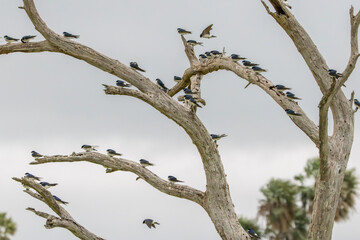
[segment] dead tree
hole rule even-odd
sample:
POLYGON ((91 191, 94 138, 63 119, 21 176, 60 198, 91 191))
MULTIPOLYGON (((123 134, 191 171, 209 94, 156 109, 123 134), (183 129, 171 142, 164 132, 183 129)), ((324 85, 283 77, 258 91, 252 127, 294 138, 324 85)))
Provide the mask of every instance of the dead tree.
MULTIPOLYGON (((264 1, 261 1, 269 15, 273 17, 289 36, 308 66, 323 95, 319 105, 319 114, 320 118, 318 126, 310 120, 300 106, 276 89, 270 80, 235 62, 225 55, 209 60, 200 62, 194 53, 193 47, 187 44, 184 36, 182 38, 190 67, 184 71, 181 81, 167 92, 160 89, 151 80, 115 59, 110 58, 88 47, 65 38, 49 29, 36 10, 33 0, 23 0, 23 7, 36 29, 46 40, 41 42, 10 44, 0 46, 0 54, 19 52, 31 53, 36 52, 58 52, 82 60, 95 67, 125 80, 134 86, 137 90, 104 85, 106 95, 126 95, 140 99, 153 107, 183 128, 196 146, 201 157, 206 177, 206 188, 205 192, 183 185, 172 184, 160 178, 149 170, 130 160, 119 158, 115 159, 100 153, 75 153, 63 156, 55 155, 36 159, 32 164, 42 164, 52 162, 65 162, 86 161, 101 165, 116 171, 128 171, 132 172, 163 193, 192 201, 200 205, 208 214, 222 239, 251 239, 238 222, 230 194, 223 166, 216 144, 203 124, 197 116, 194 110, 177 102, 173 96, 185 87, 190 86, 190 89, 197 91, 200 98, 201 82, 204 75, 220 70, 231 71, 239 77, 259 87, 275 101, 281 108, 294 110, 302 116, 291 116, 290 120, 307 135, 319 150, 321 162, 315 192, 314 209, 312 215, 308 238, 322 240, 331 239, 334 218, 341 188, 353 141, 354 125, 353 92, 349 101, 341 89, 353 71, 359 55, 358 44, 358 29, 360 22, 360 11, 355 16, 353 6, 350 10, 351 40, 351 54, 342 77, 334 78, 328 74, 328 67, 325 60, 308 34, 296 19, 282 0, 269 0, 275 9, 273 13, 264 1), (328 135, 328 110, 332 112, 334 125, 333 136, 328 135)), ((54 216, 28 208, 32 212, 47 219, 46 227, 64 227, 81 239, 101 239, 80 225, 53 199, 51 194, 34 181, 24 178, 13 178, 38 192, 25 191, 31 195, 47 204, 59 217, 54 216)))

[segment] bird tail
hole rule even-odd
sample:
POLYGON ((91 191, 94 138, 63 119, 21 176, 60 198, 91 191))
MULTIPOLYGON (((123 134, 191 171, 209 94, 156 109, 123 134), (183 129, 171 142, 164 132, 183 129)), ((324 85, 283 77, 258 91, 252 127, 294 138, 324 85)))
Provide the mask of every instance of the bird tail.
POLYGON ((203 42, 199 42, 197 43, 201 46, 203 46, 203 42))
POLYGON ((52 187, 58 185, 57 183, 52 183, 54 184, 48 184, 48 186, 52 187))
POLYGON ((222 134, 218 137, 222 138, 223 137, 227 137, 227 135, 226 134, 222 134))
POLYGON ((62 204, 66 205, 70 202, 63 201, 61 201, 62 204))

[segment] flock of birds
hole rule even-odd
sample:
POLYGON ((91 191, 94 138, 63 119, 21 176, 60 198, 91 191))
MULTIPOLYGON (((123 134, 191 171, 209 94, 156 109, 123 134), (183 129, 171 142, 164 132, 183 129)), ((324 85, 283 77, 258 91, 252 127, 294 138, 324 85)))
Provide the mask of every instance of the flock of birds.
MULTIPOLYGON (((251 68, 257 74, 268 71, 258 66, 260 65, 249 61, 244 57, 237 54, 233 54, 229 57, 235 62, 242 60, 243 67, 251 68)), ((197 93, 188 88, 184 88, 184 101, 187 101, 191 106, 202 107, 197 101, 195 96, 197 93)), ((290 92, 291 88, 286 87, 283 85, 278 84, 269 88, 275 89, 281 93, 286 95, 286 97, 292 100, 302 100, 290 92), (285 94, 284 91, 288 91, 285 94)), ((212 50, 199 55, 199 60, 203 63, 208 60, 223 56, 224 54, 216 50, 212 50)), ((213 24, 211 24, 202 31, 199 38, 205 38, 209 39, 217 37, 210 34, 213 24)), ((150 228, 156 228, 156 225, 160 225, 159 223, 151 219, 146 219, 142 222, 150 228)), ((328 74, 336 79, 344 76, 335 69, 329 69, 328 74)), ((122 80, 117 80, 115 85, 121 88, 131 87, 132 85, 122 80)), ((97 151, 97 146, 94 146, 85 144, 81 148, 87 152, 97 151)), ((215 143, 222 138, 228 136, 225 134, 209 134, 215 143)), ((26 35, 20 39, 21 43, 26 43, 35 38, 37 35, 26 35)), ((161 80, 157 77, 156 83, 160 89, 166 92, 169 90, 161 80)), ((123 155, 112 149, 106 149, 107 153, 110 157, 121 156, 123 155)), ((144 72, 146 71, 138 66, 137 62, 130 62, 130 67, 135 70, 144 72)), ((144 159, 140 159, 140 163, 142 167, 154 166, 154 164, 144 159)), ((57 185, 57 183, 40 182, 40 185, 46 189, 57 185)), ((261 239, 252 228, 248 228, 248 234, 253 238, 261 239)), ((301 116, 303 115, 290 109, 285 109, 285 111, 288 115, 295 116, 301 116)), ((17 42, 19 39, 13 38, 6 35, 3 37, 7 43, 17 42)), ((201 45, 204 43, 193 40, 187 40, 187 44, 192 46, 201 45)), ((182 28, 178 28, 177 30, 180 35, 185 35, 193 33, 182 28)), ((174 183, 184 182, 171 175, 168 178, 169 182, 174 183)), ((79 38, 79 35, 74 35, 67 32, 63 32, 63 36, 67 38, 79 38)), ((25 177, 39 181, 40 181, 40 177, 38 177, 29 173, 25 173, 25 177)), ((31 154, 35 159, 40 158, 45 156, 33 150, 31 154)), ((53 194, 53 198, 59 203, 66 205, 68 202, 62 200, 53 194)), ((357 99, 353 99, 356 109, 360 108, 360 103, 357 99)), ((182 80, 182 78, 174 75, 174 81, 178 82, 182 80)))
MULTIPOLYGON (((92 152, 97 151, 98 146, 85 144, 80 147, 87 152, 92 152)), ((146 224, 149 228, 156 228, 155 224, 156 225, 160 225, 159 223, 151 219, 145 219, 142 224, 146 224)), ((222 138, 228 136, 225 134, 210 134, 210 136, 214 141, 215 143, 222 138)), ((115 150, 111 149, 107 149, 106 151, 108 156, 111 157, 122 156, 122 154, 115 151, 115 150)), ((38 183, 46 189, 59 185, 56 183, 51 183, 42 181, 38 183)), ((153 166, 156 164, 154 164, 149 161, 145 159, 140 159, 139 161, 141 166, 144 167, 153 166)), ((37 160, 46 156, 41 154, 36 151, 31 151, 31 156, 36 160, 37 160)), ((173 176, 169 175, 168 177, 168 181, 173 184, 176 183, 180 183, 185 182, 180 180, 173 176)), ((40 181, 42 177, 39 177, 27 172, 25 175, 26 178, 31 179, 38 181, 40 181)), ((61 204, 67 205, 69 202, 64 201, 55 195, 52 195, 55 201, 61 204)), ((25 185, 23 186, 27 189, 29 189, 29 187, 25 185)), ((137 177, 136 180, 140 179, 140 177, 137 177)), ((108 173, 108 168, 107 171, 108 173)))

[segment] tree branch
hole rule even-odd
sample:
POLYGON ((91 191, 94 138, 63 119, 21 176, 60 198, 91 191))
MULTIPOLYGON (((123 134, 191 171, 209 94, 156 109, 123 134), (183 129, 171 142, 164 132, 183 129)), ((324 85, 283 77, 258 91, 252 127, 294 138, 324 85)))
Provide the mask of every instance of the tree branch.
POLYGON ((45 227, 48 229, 56 227, 66 228, 70 231, 76 236, 81 239, 90 240, 105 240, 99 237, 92 233, 82 226, 75 221, 69 213, 56 202, 52 194, 44 188, 38 183, 26 177, 20 179, 14 177, 13 180, 21 183, 27 187, 34 189, 38 194, 29 190, 23 190, 27 193, 38 200, 42 201, 50 207, 60 218, 54 216, 46 213, 37 211, 33 208, 29 208, 25 209, 33 212, 39 216, 47 219, 45 227))
POLYGON ((33 165, 54 162, 77 162, 84 161, 94 163, 115 170, 132 172, 140 177, 154 187, 160 191, 169 195, 190 200, 197 203, 202 206, 204 198, 204 192, 195 189, 188 186, 169 183, 169 182, 162 179, 148 169, 143 167, 139 164, 133 161, 128 160, 121 158, 114 158, 100 153, 88 152, 90 153, 84 152, 86 153, 74 153, 68 156, 64 155, 46 156, 42 158, 38 158, 36 161, 29 163, 33 165))
POLYGON ((0 54, 7 54, 15 52, 33 53, 40 52, 59 52, 59 51, 56 47, 52 46, 49 42, 45 40, 46 41, 36 42, 20 43, 16 43, 0 45, 0 54))

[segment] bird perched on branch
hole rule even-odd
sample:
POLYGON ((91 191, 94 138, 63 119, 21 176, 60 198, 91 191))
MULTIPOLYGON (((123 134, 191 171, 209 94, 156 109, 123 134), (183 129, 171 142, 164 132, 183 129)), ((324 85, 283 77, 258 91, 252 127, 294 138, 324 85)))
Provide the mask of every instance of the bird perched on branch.
POLYGON ((198 45, 203 46, 202 44, 204 44, 202 42, 198 42, 194 40, 187 40, 187 43, 192 46, 194 46, 198 45))
POLYGON ((254 71, 257 73, 265 72, 268 70, 262 69, 262 68, 257 66, 253 66, 252 69, 254 71))
POLYGON ((251 228, 248 228, 248 232, 251 238, 255 238, 260 239, 260 238, 256 232, 251 228))
POLYGON ((207 60, 207 56, 204 54, 200 54, 199 57, 200 62, 205 62, 203 61, 207 60))
POLYGON ((291 90, 291 88, 288 88, 283 85, 277 85, 269 87, 272 89, 272 88, 276 88, 278 91, 282 92, 286 90, 291 90))
POLYGON ((35 151, 31 151, 31 156, 35 158, 36 159, 44 156, 35 151))
POLYGON ((117 80, 116 82, 116 86, 120 87, 121 88, 127 87, 131 87, 132 85, 128 83, 126 83, 126 82, 121 80, 117 80))
POLYGON ((182 78, 178 76, 174 76, 174 81, 177 82, 181 81, 182 79, 182 78))
POLYGON ((335 79, 337 79, 343 76, 343 74, 337 72, 337 70, 333 69, 329 69, 328 71, 329 75, 335 77, 335 79))
POLYGON ((286 92, 286 96, 291 99, 299 100, 303 100, 302 99, 295 96, 296 95, 290 92, 286 92))
POLYGON ((177 28, 178 33, 181 35, 191 34, 193 32, 189 31, 188 31, 182 28, 177 28))
POLYGON ((158 78, 156 80, 156 84, 163 90, 166 92, 168 91, 168 89, 162 81, 158 78))
POLYGON ((220 134, 222 135, 218 134, 210 134, 211 137, 215 142, 219 140, 224 137, 228 137, 227 136, 226 134, 220 134))
POLYGON ((212 50, 211 52, 210 50, 210 55, 214 58, 223 56, 222 55, 222 53, 216 50, 212 50))
POLYGON ((106 151, 107 151, 108 156, 112 157, 117 156, 122 156, 122 154, 121 153, 117 153, 115 150, 111 149, 107 149, 106 151))
POLYGON ((65 205, 69 203, 70 202, 68 202, 62 200, 58 197, 54 195, 53 196, 53 197, 56 201, 57 202, 60 204, 64 204, 65 205))
POLYGON ((210 34, 210 32, 212 29, 213 24, 210 24, 209 26, 204 29, 200 35, 200 38, 206 38, 210 39, 211 38, 215 38, 216 36, 210 34))
POLYGON ((360 101, 359 103, 358 99, 354 99, 354 103, 356 107, 356 109, 360 108, 360 101))
POLYGON ((151 230, 151 227, 156 228, 155 224, 160 225, 159 223, 154 221, 155 220, 149 219, 145 219, 143 222, 143 224, 146 224, 151 230))
POLYGON ((84 146, 83 144, 81 148, 87 152, 97 151, 97 149, 96 148, 100 146, 89 145, 85 144, 84 146))
POLYGON ((36 180, 40 181, 41 178, 27 172, 26 174, 25 172, 25 177, 36 180))
POLYGON ((238 62, 236 61, 247 59, 244 57, 239 56, 241 55, 235 54, 231 54, 231 58, 234 62, 238 62))
POLYGON ((41 185, 46 189, 47 189, 54 186, 59 185, 56 183, 52 183, 44 182, 40 182, 40 186, 41 185))
POLYGON ((185 94, 193 96, 191 95, 195 94, 196 94, 196 93, 189 89, 188 88, 184 88, 183 90, 185 94))
POLYGON ((294 111, 290 109, 287 109, 285 110, 288 115, 297 116, 302 116, 302 114, 298 113, 297 113, 294 111))
POLYGON ((142 166, 145 167, 150 166, 154 166, 154 164, 149 162, 149 161, 144 159, 140 159, 139 161, 142 166))
POLYGON ((67 32, 63 32, 63 36, 67 38, 79 38, 80 36, 79 35, 75 35, 67 32))
POLYGON ((247 60, 243 60, 242 62, 244 66, 249 67, 257 66, 260 64, 253 63, 247 60))
POLYGON ((134 69, 134 70, 138 70, 142 72, 144 72, 146 71, 142 69, 138 66, 137 62, 130 62, 130 67, 134 69))
POLYGON ((4 38, 7 43, 10 43, 19 41, 20 40, 6 35, 5 34, 4 38))
POLYGON ((172 183, 180 182, 184 182, 179 180, 175 177, 173 176, 172 176, 168 176, 168 180, 172 183))
POLYGON ((197 103, 197 102, 191 95, 187 94, 185 96, 184 94, 185 101, 187 101, 190 105, 202 108, 202 106, 197 103))
POLYGON ((36 35, 25 35, 27 36, 23 36, 21 39, 22 44, 23 43, 27 43, 28 42, 36 37, 36 35))

